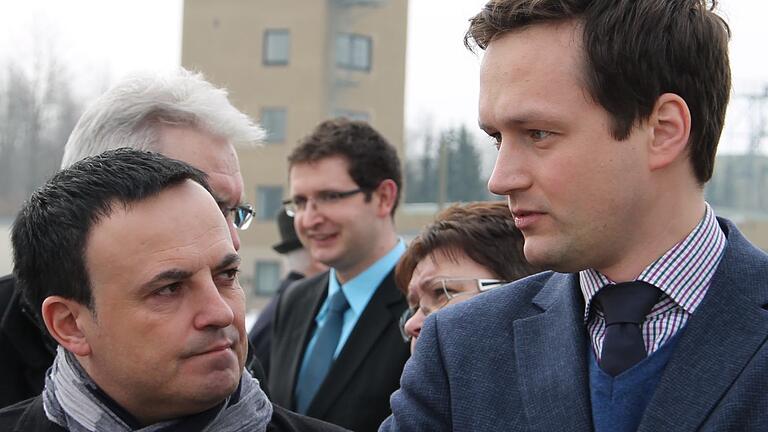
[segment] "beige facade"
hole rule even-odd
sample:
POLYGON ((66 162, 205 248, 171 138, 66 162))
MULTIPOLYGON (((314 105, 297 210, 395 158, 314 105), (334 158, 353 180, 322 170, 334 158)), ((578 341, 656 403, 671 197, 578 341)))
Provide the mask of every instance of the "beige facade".
MULTIPOLYGON (((281 259, 270 247, 279 240, 273 214, 277 202, 288 195, 286 156, 297 142, 324 119, 340 115, 366 119, 404 154, 404 96, 407 0, 186 0, 184 5, 182 63, 184 67, 203 72, 210 81, 229 90, 232 101, 239 108, 258 120, 268 131, 268 143, 259 148, 239 149, 247 201, 253 203, 261 217, 242 235, 243 283, 252 293, 259 281, 269 281, 281 259)), ((404 233, 412 233, 432 217, 433 213, 397 219, 404 233)))

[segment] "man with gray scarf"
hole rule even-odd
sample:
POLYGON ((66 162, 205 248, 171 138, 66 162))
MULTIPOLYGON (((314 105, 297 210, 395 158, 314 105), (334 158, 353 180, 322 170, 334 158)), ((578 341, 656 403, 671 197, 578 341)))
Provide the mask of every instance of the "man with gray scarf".
POLYGON ((83 160, 56 174, 26 202, 12 228, 15 278, 27 303, 34 307, 39 319, 58 344, 57 355, 45 378, 43 395, 0 410, 0 431, 198 431, 339 430, 332 426, 274 408, 256 381, 244 367, 247 355, 244 294, 238 282, 239 259, 228 222, 211 194, 205 174, 186 164, 158 154, 120 148, 83 160))

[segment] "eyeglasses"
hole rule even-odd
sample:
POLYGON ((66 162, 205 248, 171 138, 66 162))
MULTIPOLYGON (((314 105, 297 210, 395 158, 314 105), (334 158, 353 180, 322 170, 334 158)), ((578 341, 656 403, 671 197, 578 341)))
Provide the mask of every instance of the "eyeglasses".
POLYGON ((246 230, 250 225, 253 220, 254 212, 252 205, 245 203, 235 207, 223 209, 223 213, 227 219, 232 221, 233 225, 240 230, 246 230))
POLYGON ((437 280, 424 290, 422 295, 419 300, 419 305, 414 307, 410 307, 404 311, 399 320, 399 329, 404 342, 409 343, 412 338, 405 330, 405 324, 421 309, 425 317, 434 312, 444 307, 453 300, 461 296, 478 294, 504 285, 510 282, 505 280, 474 278, 447 278, 437 280), (473 286, 471 290, 456 289, 456 286, 468 283, 472 282, 473 286))
POLYGON ((313 197, 298 196, 282 201, 282 203, 286 210, 286 213, 290 216, 294 216, 299 213, 305 211, 310 201, 313 201, 316 209, 333 206, 341 201, 358 193, 364 192, 363 188, 359 188, 347 191, 320 191, 313 197))

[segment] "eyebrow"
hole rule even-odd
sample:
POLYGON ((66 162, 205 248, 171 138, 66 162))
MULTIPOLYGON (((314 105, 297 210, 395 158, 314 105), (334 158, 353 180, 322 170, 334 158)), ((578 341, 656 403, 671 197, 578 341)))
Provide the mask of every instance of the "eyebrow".
MULTIPOLYGON (((347 191, 349 189, 346 189, 342 187, 342 188, 327 189, 323 189, 316 191, 314 191, 314 194, 309 194, 316 196, 321 194, 336 193, 342 193, 347 191)), ((295 194, 291 197, 294 198, 305 198, 308 196, 305 194, 295 194)), ((349 186, 352 188, 356 187, 362 189, 364 189, 362 187, 358 186, 349 186)))
POLYGON ((432 287, 441 279, 438 275, 438 277, 431 277, 420 282, 418 285, 419 288, 424 290, 432 287))
POLYGON ((223 211, 230 210, 237 207, 242 204, 244 198, 238 198, 234 206, 230 207, 227 200, 222 197, 218 194, 211 192, 211 196, 212 195, 218 207, 223 211))
POLYGON ((225 200, 220 196, 218 194, 212 193, 212 195, 217 205, 222 211, 228 209, 228 204, 226 200, 225 200))
MULTIPOLYGON (((533 107, 510 116, 503 116, 501 119, 502 124, 509 125, 517 125, 517 126, 534 122, 541 122, 554 125, 559 124, 562 116, 552 110, 548 110, 537 107, 533 107)), ((478 127, 486 133, 490 135, 489 131, 497 132, 497 128, 491 126, 480 121, 478 121, 478 127)))
POLYGON ((212 270, 216 272, 223 270, 235 264, 239 265, 241 261, 241 257, 236 253, 230 253, 225 256, 212 270))
POLYGON ((192 274, 191 272, 179 269, 170 269, 162 272, 154 276, 151 280, 144 284, 143 283, 143 288, 147 288, 167 282, 174 282, 185 279, 189 278, 192 274))
MULTIPOLYGON (((193 273, 189 271, 180 269, 168 269, 156 275, 149 281, 142 286, 145 288, 151 287, 161 283, 170 282, 175 282, 186 279, 192 276, 193 273)), ((236 253, 229 253, 211 270, 214 273, 221 271, 235 264, 239 264, 241 261, 241 257, 236 253)))
POLYGON ((475 280, 476 278, 467 277, 439 276, 435 276, 427 281, 422 287, 423 289, 430 288, 437 286, 442 287, 441 281, 445 281, 448 285, 452 285, 451 282, 463 282, 475 280))

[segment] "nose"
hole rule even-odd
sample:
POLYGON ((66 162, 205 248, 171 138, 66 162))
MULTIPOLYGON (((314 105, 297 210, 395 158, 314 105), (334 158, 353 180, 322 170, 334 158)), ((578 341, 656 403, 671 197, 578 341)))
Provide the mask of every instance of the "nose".
POLYGON ((304 209, 296 214, 294 221, 297 232, 302 228, 310 228, 319 224, 323 219, 322 212, 319 211, 315 202, 312 199, 308 200, 304 209))
POLYGON ((524 157, 519 151, 515 151, 514 145, 503 142, 499 149, 492 173, 488 182, 488 188, 491 193, 498 195, 510 195, 516 191, 523 190, 531 186, 531 180, 525 168, 526 164, 524 157))
POLYGON ((224 328, 233 324, 235 315, 231 305, 222 297, 218 288, 213 281, 212 277, 211 276, 205 285, 199 288, 197 295, 195 298, 197 311, 195 316, 194 323, 196 329, 201 330, 209 328, 224 328))
POLYGON ((426 317, 419 307, 409 320, 405 322, 404 328, 407 334, 411 336, 415 340, 419 335, 426 317))
POLYGON ((236 251, 239 251, 240 247, 240 243, 238 231, 237 229, 231 221, 227 220, 228 225, 233 244, 236 251))

